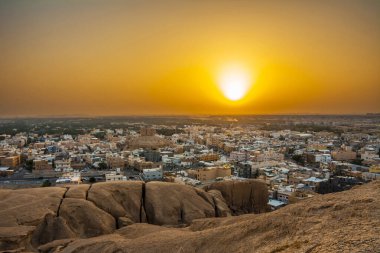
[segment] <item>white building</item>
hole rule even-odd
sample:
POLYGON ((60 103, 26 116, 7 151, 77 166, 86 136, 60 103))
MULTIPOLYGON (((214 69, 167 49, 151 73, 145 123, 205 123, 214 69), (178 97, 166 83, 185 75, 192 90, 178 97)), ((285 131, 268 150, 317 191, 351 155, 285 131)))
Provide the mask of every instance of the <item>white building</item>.
POLYGON ((332 161, 331 155, 329 154, 318 154, 316 155, 315 156, 315 162, 328 163, 332 161))
POLYGON ((153 168, 151 169, 143 169, 143 178, 148 181, 153 180, 161 180, 163 177, 163 172, 161 168, 153 168))
POLYGON ((74 169, 71 168, 71 160, 69 159, 67 160, 58 160, 54 162, 55 166, 55 171, 62 172, 70 172, 74 169))
POLYGON ((112 172, 105 174, 106 182, 115 181, 125 181, 127 180, 126 176, 124 176, 119 173, 117 173, 113 171, 114 172, 112 172))
POLYGON ((248 152, 244 152, 234 151, 230 153, 230 160, 233 161, 237 161, 239 162, 248 160, 249 156, 249 153, 248 152))

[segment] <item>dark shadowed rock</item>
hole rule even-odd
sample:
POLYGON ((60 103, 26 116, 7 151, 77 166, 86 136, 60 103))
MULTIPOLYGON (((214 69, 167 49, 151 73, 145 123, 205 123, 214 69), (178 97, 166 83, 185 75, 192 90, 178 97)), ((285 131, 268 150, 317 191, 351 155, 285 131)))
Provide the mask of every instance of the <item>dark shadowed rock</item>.
POLYGON ((47 214, 44 219, 36 228, 33 233, 31 241, 33 246, 38 247, 38 246, 55 240, 69 238, 74 238, 77 236, 69 227, 65 219, 56 216, 51 214, 47 214))
POLYGON ((30 242, 29 240, 32 233, 35 228, 34 226, 15 226, 11 227, 0 227, 0 251, 4 251, 8 252, 13 249, 22 248, 26 249, 29 248, 33 248, 30 246, 30 242))
POLYGON ((154 182, 150 182, 145 185, 145 210, 147 217, 149 223, 160 225, 170 225, 189 224, 194 219, 210 217, 215 217, 215 210, 211 196, 207 196, 204 192, 200 193, 198 189, 190 186, 176 184, 172 183, 154 182))
POLYGON ((47 243, 38 247, 38 251, 42 253, 47 253, 58 252, 62 249, 66 247, 69 243, 74 241, 78 239, 69 238, 71 239, 64 239, 56 240, 52 242, 47 243))
POLYGON ((246 180, 242 181, 231 181, 217 182, 210 185, 206 187, 206 191, 212 190, 214 189, 220 191, 228 206, 231 210, 234 215, 237 215, 254 212, 257 213, 265 212, 267 209, 268 196, 268 192, 267 187, 265 182, 258 180, 246 180))
POLYGON ((118 221, 118 228, 120 228, 134 224, 134 223, 130 218, 126 217, 119 217, 117 223, 118 221))
POLYGON ((209 190, 207 193, 212 196, 216 210, 216 216, 219 217, 226 217, 231 216, 231 212, 224 198, 219 190, 212 189, 214 190, 209 190))

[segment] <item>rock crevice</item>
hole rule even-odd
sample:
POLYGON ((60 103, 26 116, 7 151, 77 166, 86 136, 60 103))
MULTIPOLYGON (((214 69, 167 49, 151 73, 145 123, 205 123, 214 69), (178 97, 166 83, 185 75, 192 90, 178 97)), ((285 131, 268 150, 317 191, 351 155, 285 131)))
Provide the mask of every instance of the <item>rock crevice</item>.
POLYGON ((63 194, 61 199, 56 213, 56 217, 60 217, 59 216, 60 209, 64 199, 65 199, 66 195, 70 188, 68 187, 66 187, 66 189, 64 193, 63 194))

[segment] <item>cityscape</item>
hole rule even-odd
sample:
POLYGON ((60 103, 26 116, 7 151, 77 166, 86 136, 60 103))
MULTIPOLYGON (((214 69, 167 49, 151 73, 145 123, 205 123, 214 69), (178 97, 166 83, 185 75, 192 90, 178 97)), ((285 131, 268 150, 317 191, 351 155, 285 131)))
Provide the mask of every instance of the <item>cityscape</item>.
POLYGON ((270 206, 275 208, 304 197, 312 197, 314 192, 322 194, 340 191, 380 178, 379 136, 380 132, 378 115, 342 116, 311 116, 225 116, 183 117, 122 117, 47 119, 27 119, 1 120, 0 125, 4 132, 0 135, 1 141, 1 186, 6 187, 29 187, 100 182, 133 180, 144 181, 158 180, 202 187, 216 181, 256 178, 266 181, 270 195, 270 206))
POLYGON ((13 253, 236 253, 380 253, 380 0, 287 1, 215 0, 122 0, 65 1, 61 0, 0 0, 0 252, 13 253))

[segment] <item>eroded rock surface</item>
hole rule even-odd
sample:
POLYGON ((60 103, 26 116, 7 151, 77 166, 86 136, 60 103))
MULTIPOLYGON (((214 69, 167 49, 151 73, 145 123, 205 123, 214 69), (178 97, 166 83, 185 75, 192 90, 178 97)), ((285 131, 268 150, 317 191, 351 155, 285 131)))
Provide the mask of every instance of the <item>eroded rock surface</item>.
POLYGON ((262 201, 254 194, 263 194, 263 198, 267 198, 267 192, 260 192, 261 182, 256 181, 251 184, 243 184, 238 186, 224 187, 219 184, 205 190, 173 183, 153 182, 148 183, 127 181, 123 182, 98 183, 91 185, 79 185, 67 187, 55 187, 14 190, 0 190, 1 217, 0 222, 0 250, 31 251, 52 252, 64 248, 63 252, 80 251, 77 247, 83 247, 91 253, 94 248, 98 252, 106 252, 112 249, 121 250, 131 238, 143 238, 151 234, 164 233, 169 239, 175 234, 187 234, 192 231, 187 228, 179 228, 189 225, 195 220, 208 218, 229 216, 241 207, 244 212, 255 211, 255 207, 261 203, 266 206, 267 201, 262 201), (232 201, 232 196, 225 193, 230 190, 235 194, 236 189, 241 192, 237 202, 232 201), (256 184, 260 184, 256 190, 252 190, 256 184), (250 203, 254 208, 246 208, 250 203), (95 247, 89 246, 94 242, 95 247), (230 206, 237 209, 231 210, 230 206))
POLYGON ((79 237, 84 238, 98 236, 104 234, 112 233, 116 228, 116 223, 114 218, 108 213, 96 207, 92 202, 80 199, 69 198, 65 198, 62 203, 60 208, 59 217, 61 217, 66 221, 69 228, 79 237))
POLYGON ((134 224, 115 231, 115 233, 86 239, 77 239, 73 241, 52 242, 40 252, 61 252, 65 253, 84 252, 126 252, 130 253, 179 252, 183 253, 204 252, 261 252, 265 253, 284 252, 290 253, 337 252, 379 252, 380 240, 379 234, 380 222, 380 182, 375 182, 343 192, 317 196, 285 207, 271 213, 251 214, 221 218, 210 218, 194 220, 189 228, 169 228, 147 224, 134 224))
POLYGON ((247 180, 243 181, 231 181, 217 182, 210 185, 205 189, 208 191, 213 190, 217 190, 221 193, 227 204, 230 209, 234 215, 239 215, 249 213, 261 213, 267 211, 268 193, 267 187, 264 181, 257 180, 247 180))
POLYGON ((148 218, 148 222, 152 224, 163 225, 169 225, 188 224, 195 219, 211 217, 215 217, 215 208, 212 202, 212 197, 203 191, 190 186, 177 184, 171 184, 160 182, 150 182, 145 185, 145 197, 144 206, 146 214, 148 218))
POLYGON ((116 219, 120 217, 127 217, 134 222, 140 222, 141 219, 145 221, 145 217, 140 217, 141 213, 141 209, 143 196, 143 188, 144 182, 130 181, 128 182, 124 182, 102 183, 94 184, 88 192, 88 200, 93 202, 96 206, 112 215, 116 219))

